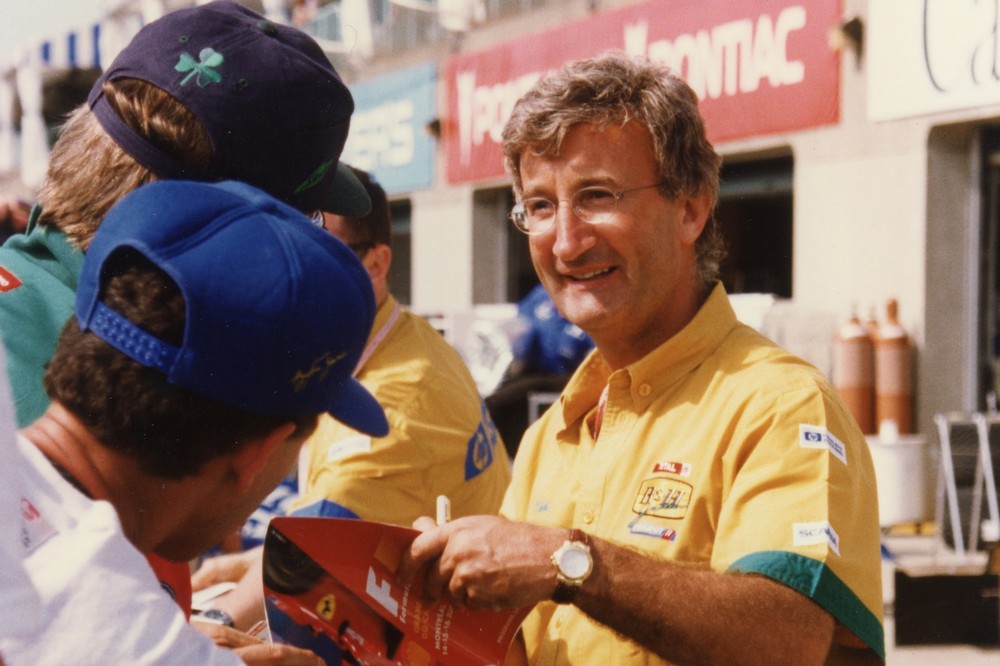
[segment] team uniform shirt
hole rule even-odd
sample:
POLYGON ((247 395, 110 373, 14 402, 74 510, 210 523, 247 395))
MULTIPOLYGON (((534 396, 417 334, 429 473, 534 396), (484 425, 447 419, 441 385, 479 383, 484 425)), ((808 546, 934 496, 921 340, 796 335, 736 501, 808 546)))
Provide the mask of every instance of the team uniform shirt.
POLYGON ((213 642, 188 624, 176 604, 164 594, 143 555, 134 548, 124 534, 114 507, 108 502, 90 500, 65 480, 33 444, 19 437, 18 449, 23 457, 20 506, 25 568, 39 592, 45 621, 40 629, 24 639, 0 640, 0 652, 9 666, 26 665, 32 666, 78 664, 192 665, 235 665, 243 662, 231 651, 216 647, 213 642))
POLYGON ((462 357, 423 318, 400 307, 391 296, 378 309, 368 348, 372 352, 355 376, 382 406, 391 429, 386 437, 374 438, 356 431, 327 416, 322 416, 318 427, 304 447, 299 473, 303 493, 295 514, 358 518, 408 526, 419 516, 434 516, 438 494, 450 497, 453 515, 496 514, 510 479, 510 460, 462 357))
MULTIPOLYGON (((868 646, 884 659, 879 521, 874 468, 862 433, 820 372, 737 321, 722 285, 716 285, 708 300, 684 329, 635 364, 612 373, 599 354, 590 355, 573 376, 560 399, 524 436, 501 513, 508 518, 551 526, 574 527, 660 560, 703 566, 716 571, 760 574, 792 587, 830 612, 838 622, 835 642, 857 647, 868 646), (606 385, 609 390, 597 441, 591 435, 597 404, 606 385)), ((532 664, 661 664, 665 661, 589 618, 574 606, 545 602, 537 606, 522 626, 532 664)), ((685 598, 662 612, 684 613, 685 598)))
MULTIPOLYGON (((25 233, 11 236, 0 250, 0 332, 6 352, 8 374, 13 395, 16 419, 19 427, 27 426, 42 415, 50 402, 43 385, 45 367, 52 358, 63 327, 74 312, 75 294, 84 256, 83 252, 71 245, 65 235, 50 225, 38 225, 41 208, 35 205, 25 233)), ((192 596, 189 566, 185 563, 172 563, 150 553, 149 560, 165 589, 174 599, 189 616, 192 596)))
POLYGON ((37 591, 22 565, 23 551, 20 524, 20 477, 21 459, 16 447, 14 422, 10 393, 5 373, 3 350, 0 346, 0 638, 23 635, 33 631, 41 620, 40 603, 37 591))
POLYGON ((20 427, 27 426, 43 414, 49 403, 42 381, 46 365, 53 356, 62 328, 73 313, 77 282, 84 256, 82 252, 70 244, 65 235, 52 227, 38 225, 40 206, 33 209, 26 233, 12 236, 0 249, 0 333, 6 349, 8 372, 14 396, 16 418, 20 427))

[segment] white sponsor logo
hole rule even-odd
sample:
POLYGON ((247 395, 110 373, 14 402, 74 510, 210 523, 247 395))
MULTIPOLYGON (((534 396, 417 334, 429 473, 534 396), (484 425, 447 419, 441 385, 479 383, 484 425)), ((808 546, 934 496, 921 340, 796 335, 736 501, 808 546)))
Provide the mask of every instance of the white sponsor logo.
POLYGON ((800 445, 802 448, 821 449, 828 449, 833 455, 839 459, 846 465, 847 461, 846 448, 842 442, 824 427, 805 424, 800 424, 799 428, 800 434, 800 445))
POLYGON ((797 523, 793 524, 793 545, 797 547, 814 545, 826 543, 838 556, 840 555, 839 536, 828 521, 816 521, 818 522, 797 523))

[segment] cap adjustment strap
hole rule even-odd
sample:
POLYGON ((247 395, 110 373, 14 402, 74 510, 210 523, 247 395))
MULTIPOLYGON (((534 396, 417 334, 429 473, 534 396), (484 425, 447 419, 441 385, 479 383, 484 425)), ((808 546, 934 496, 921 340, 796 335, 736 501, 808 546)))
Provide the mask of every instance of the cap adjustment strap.
POLYGON ((157 370, 168 375, 179 353, 179 349, 164 342, 140 328, 116 311, 101 302, 96 302, 94 314, 87 327, 99 337, 117 350, 143 365, 157 370))

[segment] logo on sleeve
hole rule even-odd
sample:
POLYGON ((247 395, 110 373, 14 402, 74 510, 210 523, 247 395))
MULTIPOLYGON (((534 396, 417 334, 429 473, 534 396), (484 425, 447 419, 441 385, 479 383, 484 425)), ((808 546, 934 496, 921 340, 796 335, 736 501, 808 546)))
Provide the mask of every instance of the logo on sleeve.
POLYGON ((842 442, 824 427, 805 424, 800 424, 799 428, 800 438, 800 445, 802 448, 819 449, 828 449, 830 453, 839 459, 846 465, 847 461, 846 448, 842 442))
POLYGON ((0 293, 10 291, 22 285, 22 283, 19 278, 3 266, 0 264, 0 293))
POLYGON ((793 546, 798 547, 822 544, 826 544, 840 557, 840 545, 839 536, 828 521, 818 521, 817 522, 793 523, 793 546))

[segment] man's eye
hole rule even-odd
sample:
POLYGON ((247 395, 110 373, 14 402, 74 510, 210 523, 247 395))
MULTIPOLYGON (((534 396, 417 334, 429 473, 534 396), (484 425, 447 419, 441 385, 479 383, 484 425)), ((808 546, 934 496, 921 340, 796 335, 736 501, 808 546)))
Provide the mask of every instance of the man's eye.
POLYGON ((609 203, 614 200, 614 193, 609 190, 598 188, 589 188, 591 189, 581 190, 578 196, 580 204, 585 206, 594 205, 600 205, 609 203))
POLYGON ((554 208, 553 203, 545 199, 529 199, 524 202, 525 213, 530 217, 543 217, 551 214, 554 208))

